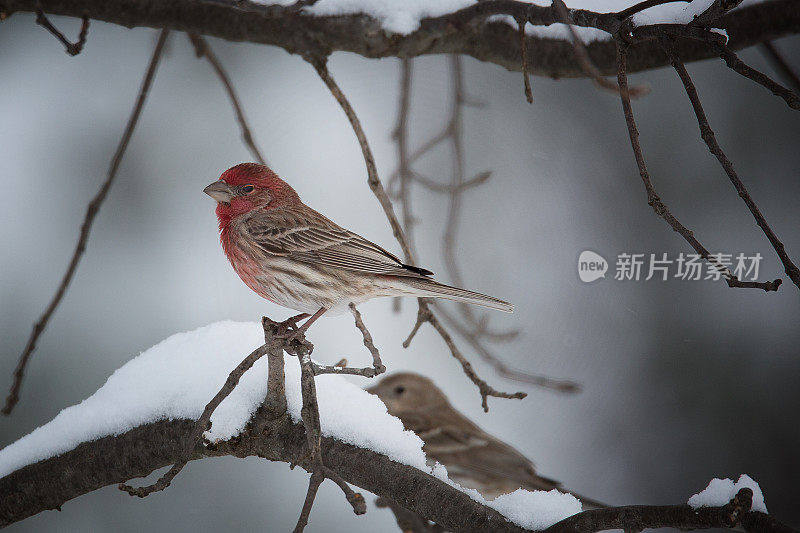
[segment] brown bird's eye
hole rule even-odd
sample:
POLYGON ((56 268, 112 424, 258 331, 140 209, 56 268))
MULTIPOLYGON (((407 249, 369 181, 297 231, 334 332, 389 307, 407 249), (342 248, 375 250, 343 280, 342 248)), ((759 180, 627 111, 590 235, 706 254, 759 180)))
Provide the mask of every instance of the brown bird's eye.
POLYGON ((254 190, 254 186, 250 185, 245 185, 242 189, 244 193, 249 194, 253 192, 254 190))
POLYGON ((403 386, 396 386, 394 390, 395 394, 400 395, 404 393, 405 389, 403 386))

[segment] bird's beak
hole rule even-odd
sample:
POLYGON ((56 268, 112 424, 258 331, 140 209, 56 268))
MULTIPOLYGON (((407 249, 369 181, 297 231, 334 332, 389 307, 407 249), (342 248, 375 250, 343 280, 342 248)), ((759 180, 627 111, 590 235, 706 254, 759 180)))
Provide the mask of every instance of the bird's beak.
POLYGON ((363 389, 367 392, 374 395, 377 395, 377 385, 363 389))
POLYGON ((229 203, 234 195, 232 190, 228 184, 221 180, 217 180, 203 189, 203 192, 207 194, 218 202, 223 203, 229 203))

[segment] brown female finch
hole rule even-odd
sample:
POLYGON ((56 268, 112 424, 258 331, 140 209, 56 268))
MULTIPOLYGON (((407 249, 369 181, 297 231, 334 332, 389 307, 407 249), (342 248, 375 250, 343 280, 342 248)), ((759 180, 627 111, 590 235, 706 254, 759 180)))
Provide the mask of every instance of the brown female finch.
POLYGON ((205 188, 204 192, 218 202, 216 209, 223 248, 234 269, 247 286, 261 296, 275 303, 301 312, 295 319, 311 317, 299 330, 304 332, 312 322, 326 312, 337 313, 344 311, 351 302, 356 304, 378 296, 406 296, 442 298, 479 305, 507 312, 513 312, 513 305, 496 298, 439 283, 432 279, 430 271, 403 263, 394 255, 366 239, 339 226, 303 203, 295 191, 266 166, 253 163, 235 165, 223 173, 219 179, 205 188))
MULTIPOLYGON (((444 465, 447 469, 449 477, 464 487, 477 489, 484 497, 491 498, 520 489, 549 491, 554 488, 564 491, 559 482, 538 475, 532 462, 512 447, 482 430, 454 408, 443 393, 430 379, 414 373, 395 373, 386 377, 374 386, 365 390, 381 398, 389 413, 401 420, 405 428, 414 432, 424 441, 423 450, 428 458, 444 465)), ((568 491, 587 505, 593 507, 604 507, 604 505, 568 491)))

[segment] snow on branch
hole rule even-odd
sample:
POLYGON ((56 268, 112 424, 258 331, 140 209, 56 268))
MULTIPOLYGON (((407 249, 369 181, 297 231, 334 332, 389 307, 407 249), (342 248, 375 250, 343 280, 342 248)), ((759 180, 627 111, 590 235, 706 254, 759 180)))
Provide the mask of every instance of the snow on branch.
MULTIPOLYGON (((335 375, 316 379, 310 369, 301 370, 310 360, 306 351, 297 349, 299 357, 284 364, 282 351, 289 345, 309 346, 277 333, 279 324, 265 320, 263 325, 252 323, 223 322, 171 337, 125 364, 90 398, 61 412, 54 420, 0 451, 0 528, 48 509, 59 509, 66 501, 97 489, 147 475, 156 469, 185 460, 188 445, 190 460, 221 456, 256 457, 296 464, 312 472, 313 491, 326 477, 337 481, 358 514, 367 508, 364 498, 350 488, 349 483, 369 491, 451 531, 519 532, 545 529, 549 532, 590 532, 621 527, 635 532, 647 527, 676 527, 682 529, 743 526, 748 531, 792 531, 768 515, 759 486, 746 475, 736 481, 714 480, 686 505, 616 507, 580 512, 580 503, 570 494, 520 490, 489 501, 449 480, 443 466, 427 467, 420 439, 387 413, 379 399, 335 375), (203 443, 194 441, 202 407, 215 390, 227 392, 210 415, 199 420, 205 430, 203 443), (312 397, 319 414, 315 433, 308 430, 309 385, 317 388, 312 397), (230 373, 237 378, 224 380, 227 368, 251 365, 250 371, 230 373), (238 358, 255 347, 244 362, 238 358), (267 352, 269 364, 257 356, 267 352), (309 443, 316 451, 309 455, 309 443)), ((298 526, 304 526, 311 510, 308 498, 298 526)))
MULTIPOLYGON (((327 55, 335 51, 348 51, 368 57, 412 57, 427 54, 455 53, 464 54, 514 70, 521 70, 522 51, 526 49, 528 72, 553 77, 583 77, 587 75, 574 56, 568 32, 555 6, 544 0, 535 4, 514 0, 449 0, 445 1, 331 0, 304 1, 196 0, 48 0, 44 9, 50 14, 91 18, 131 27, 140 26, 172 29, 228 39, 280 46, 290 52, 305 55, 327 55), (526 47, 520 47, 519 20, 526 21, 526 47)), ((656 32, 671 26, 682 26, 677 52, 685 62, 717 56, 718 52, 705 42, 694 40, 686 22, 697 14, 699 22, 726 30, 731 48, 738 49, 800 31, 800 5, 794 0, 749 1, 737 10, 717 9, 719 2, 696 0, 688 6, 681 2, 639 10, 631 0, 574 0, 568 3, 573 24, 578 26, 592 61, 604 76, 615 73, 615 49, 613 38, 621 29, 637 29, 629 38, 631 46, 628 68, 632 72, 667 65, 667 59, 653 38, 656 32)), ((40 0, 1 0, 0 21, 16 12, 35 12, 40 0)))

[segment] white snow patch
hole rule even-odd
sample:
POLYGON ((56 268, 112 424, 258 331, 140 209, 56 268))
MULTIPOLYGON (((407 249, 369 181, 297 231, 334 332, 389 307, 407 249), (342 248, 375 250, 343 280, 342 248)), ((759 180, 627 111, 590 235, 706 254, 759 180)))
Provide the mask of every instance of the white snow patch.
POLYGON ((558 522, 581 511, 583 506, 576 497, 570 494, 562 493, 555 489, 548 491, 529 491, 519 488, 517 491, 499 496, 493 500, 487 502, 488 506, 492 507, 515 523, 524 528, 536 530, 545 529, 558 522))
MULTIPOLYGON (((264 342, 261 324, 229 322, 217 323, 189 332, 174 335, 139 355, 117 370, 97 392, 79 404, 62 410, 53 420, 0 451, 0 477, 29 464, 66 452, 81 443, 124 433, 139 425, 166 419, 197 419, 207 403, 221 387, 230 373, 245 356, 264 342)), ((397 418, 389 416, 384 405, 379 399, 338 376, 328 375, 317 379, 322 434, 345 442, 377 451, 398 462, 423 469, 427 468, 421 440, 410 431, 405 431, 397 418)), ((255 410, 266 396, 268 359, 264 356, 242 378, 238 386, 219 406, 211 417, 212 429, 204 434, 210 440, 226 440, 240 433, 255 410)), ((302 403, 299 382, 299 365, 295 358, 286 357, 287 407, 293 419, 299 422, 302 403)))
POLYGON ((688 501, 689 505, 696 509, 700 507, 718 507, 726 504, 743 488, 749 488, 753 491, 752 510, 767 513, 763 494, 757 482, 743 473, 735 483, 730 478, 723 479, 715 478, 709 482, 708 486, 701 492, 692 496, 688 501))
POLYGON ((530 491, 523 489, 519 489, 512 493, 501 495, 492 500, 487 500, 477 490, 463 487, 454 481, 448 478, 446 467, 437 462, 429 471, 432 475, 465 493, 473 500, 496 510, 512 522, 524 528, 536 530, 545 529, 566 518, 582 511, 582 505, 576 497, 570 494, 559 492, 556 488, 549 491, 530 491))
MULTIPOLYGON (((142 353, 117 370, 97 392, 79 404, 64 409, 51 421, 0 451, 0 478, 24 466, 67 452, 81 443, 124 433, 138 426, 160 420, 197 419, 208 401, 218 392, 232 370, 251 352, 263 343, 263 331, 260 323, 242 323, 227 321, 213 324, 188 332, 174 335, 142 353)), ((400 420, 390 415, 379 398, 364 391, 340 376, 324 375, 316 379, 322 434, 385 455, 393 460, 428 472, 467 494, 474 500, 495 509, 513 522, 523 527, 541 529, 580 511, 582 506, 573 496, 553 490, 549 492, 521 490, 487 501, 476 490, 466 489, 448 479, 446 469, 440 464, 428 468, 419 437, 404 429, 400 420)), ((226 440, 240 433, 266 395, 268 371, 267 357, 262 357, 241 379, 237 387, 218 407, 211 418, 212 428, 204 434, 210 440, 226 440)), ((299 422, 302 403, 299 379, 299 364, 295 358, 285 357, 287 406, 292 419, 299 422)))
POLYGON ((711 28, 710 31, 717 34, 722 35, 725 39, 724 43, 727 44, 729 40, 729 36, 726 30, 725 29, 717 28, 711 28))

